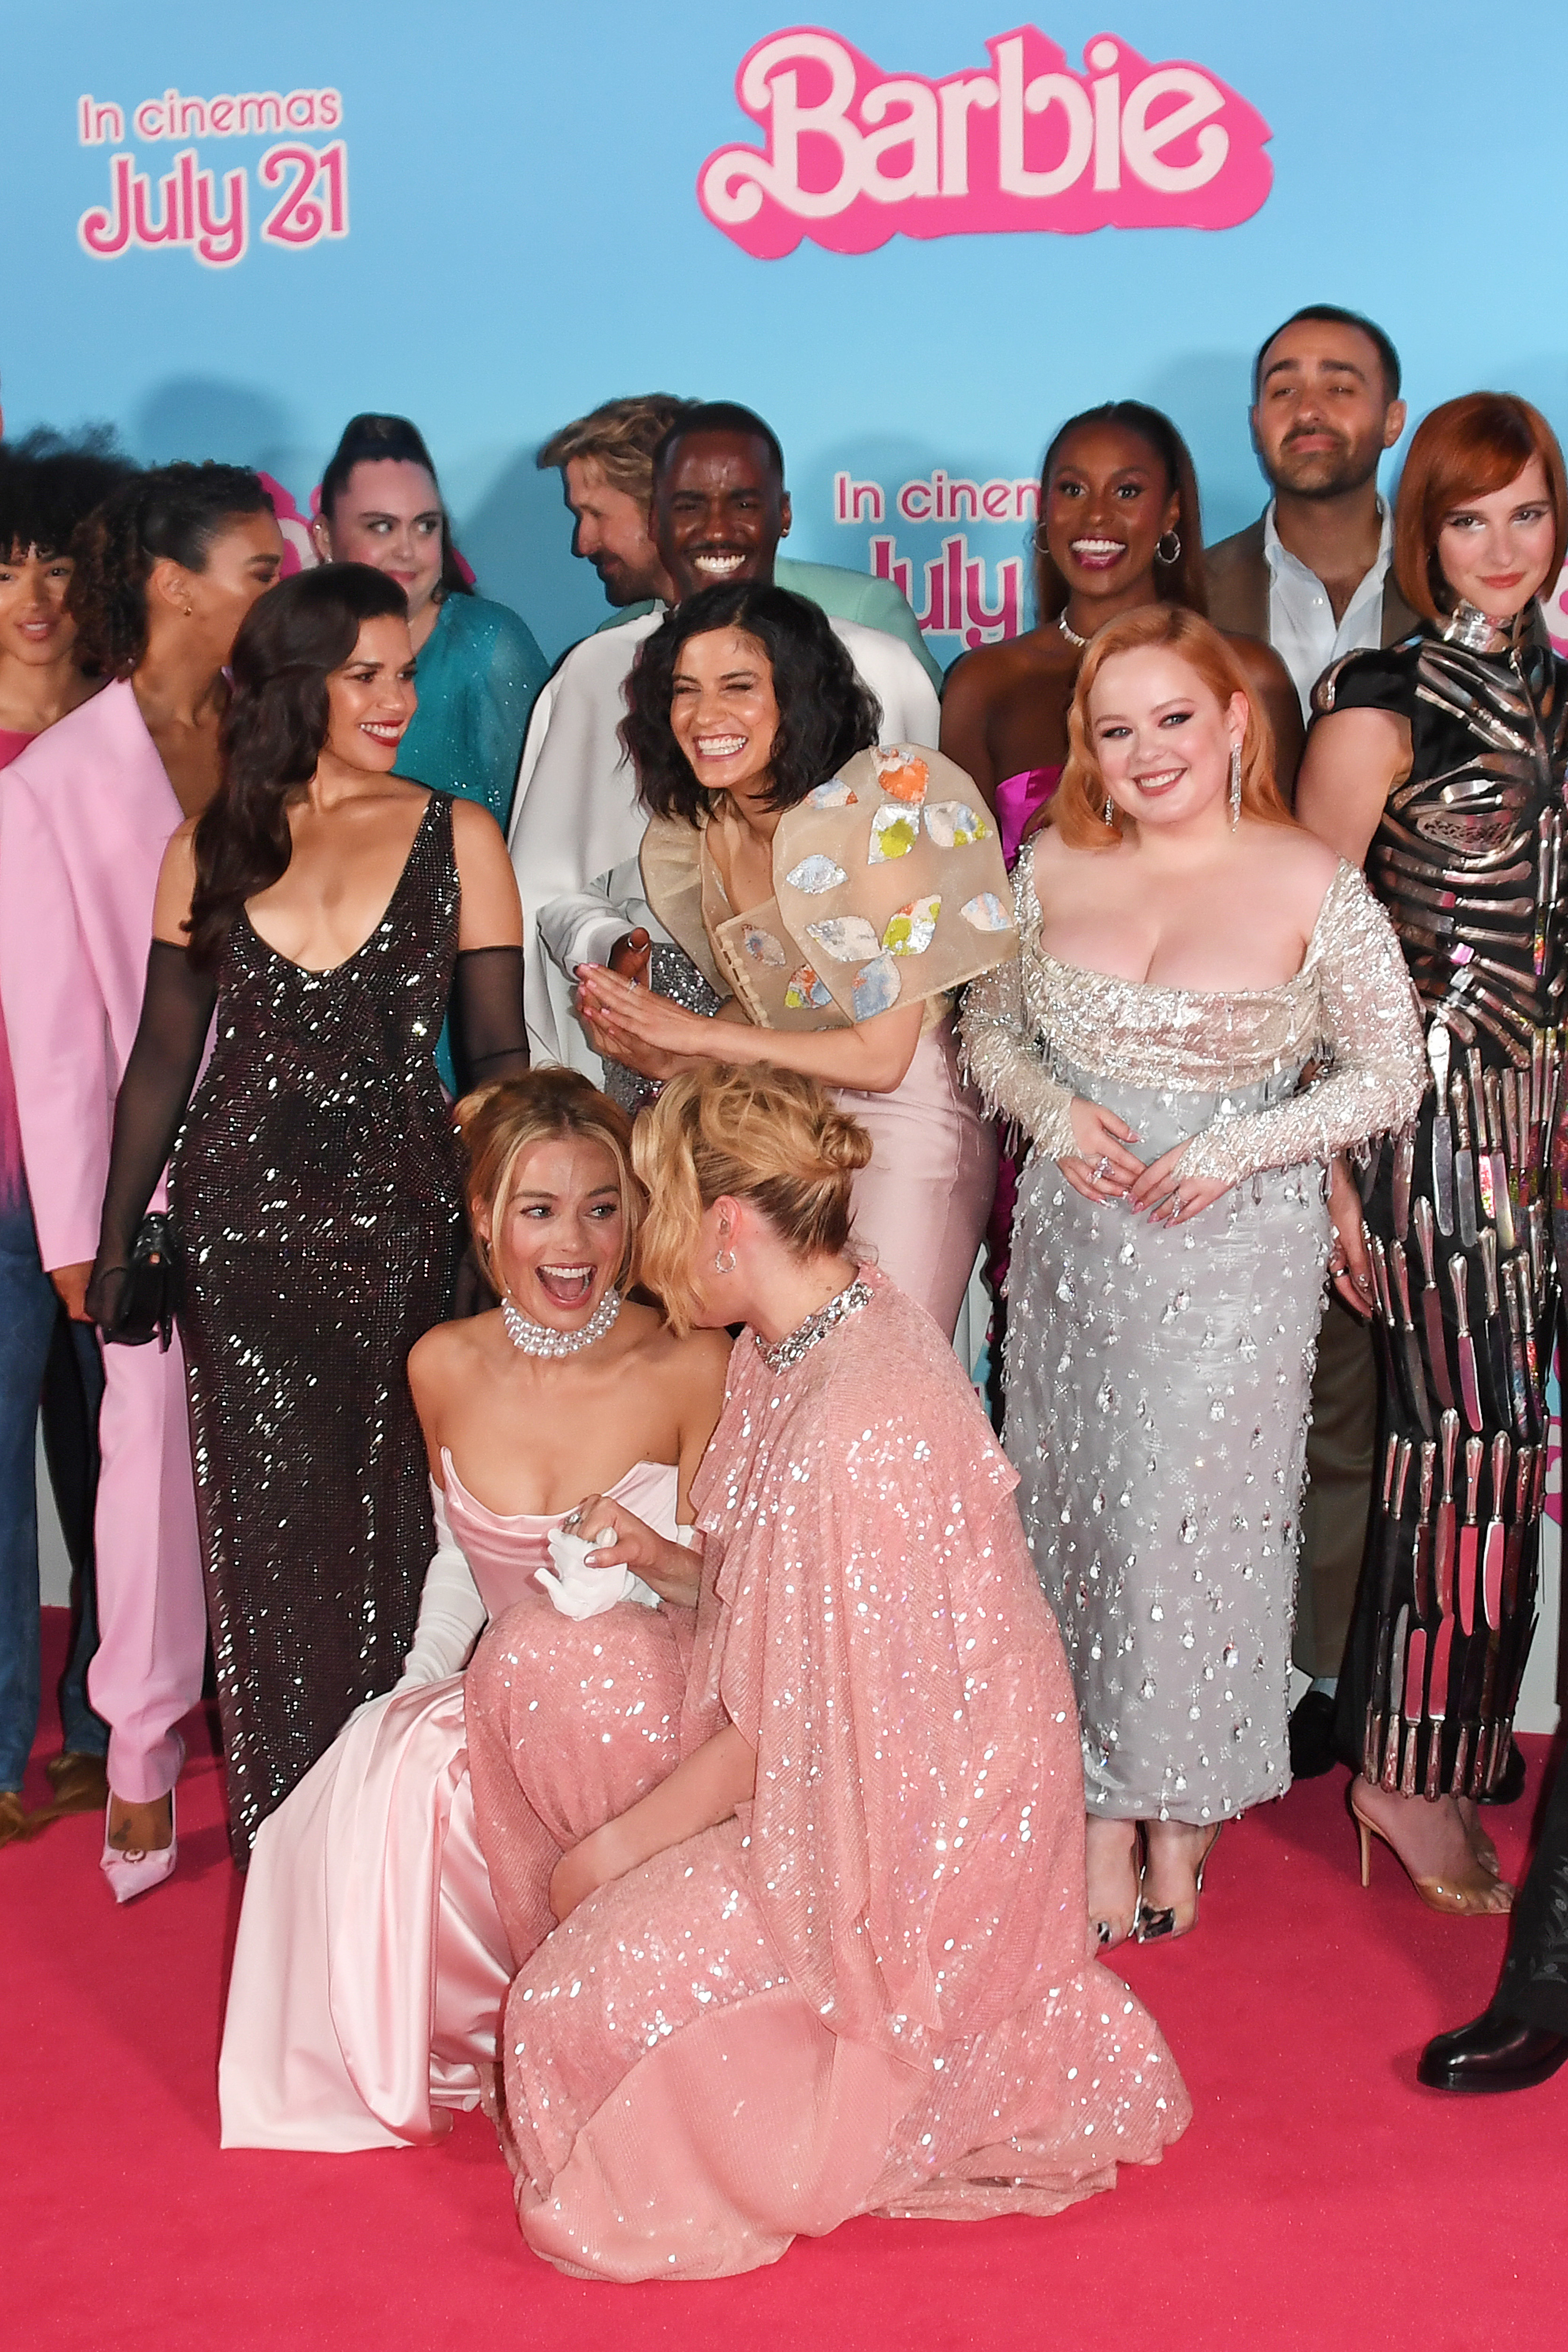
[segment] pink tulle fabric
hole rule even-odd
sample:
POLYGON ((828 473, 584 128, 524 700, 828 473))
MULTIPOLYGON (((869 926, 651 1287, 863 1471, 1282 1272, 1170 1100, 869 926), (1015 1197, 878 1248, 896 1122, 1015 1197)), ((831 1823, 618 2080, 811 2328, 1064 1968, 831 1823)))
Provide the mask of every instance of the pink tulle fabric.
MULTIPOLYGON (((507 1782, 509 1943, 476 1828, 464 1676, 393 1693, 361 1710, 258 1832, 247 1877, 219 2061, 223 2145, 332 2151, 427 2144, 449 2129, 451 2110, 477 2105, 494 2075, 500 2017, 514 1967, 554 1925, 545 1896, 561 1850, 627 1806, 677 1761, 680 1703, 692 1639, 693 1613, 624 1604, 581 1624, 557 1613, 534 1580, 560 1517, 494 1514, 469 1494, 445 1456, 447 1519, 492 1621, 468 1673, 517 1694, 502 1764, 507 1782)), ((678 1475, 674 1466, 639 1464, 609 1491, 667 1536, 675 1532, 678 1475)))
POLYGON ((1187 2096, 1156 2026, 1115 1977, 1084 1958, 1083 1804, 1076 1715, 1059 1637, 1033 1571, 1011 1495, 1016 1482, 950 1349, 928 1315, 871 1273, 872 1299, 789 1370, 773 1375, 748 1337, 735 1348, 727 1403, 695 1491, 709 1570, 680 1734, 688 1754, 727 1718, 757 1748, 755 1798, 736 1819, 677 1846, 582 1905, 521 1970, 508 1999, 503 2037, 506 2134, 524 2237, 563 2270, 621 2280, 728 2275, 778 2258, 796 2232, 820 2234, 856 2212, 973 2218, 1006 2211, 1051 2212, 1114 2181, 1118 2163, 1153 2161, 1188 2120, 1187 2096))

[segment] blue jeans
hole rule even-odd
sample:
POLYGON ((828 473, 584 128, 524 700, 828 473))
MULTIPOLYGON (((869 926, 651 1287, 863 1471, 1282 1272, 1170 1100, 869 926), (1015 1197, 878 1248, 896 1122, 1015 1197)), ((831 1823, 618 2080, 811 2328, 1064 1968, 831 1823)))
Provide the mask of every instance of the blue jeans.
POLYGON ((103 1380, 96 1337, 89 1327, 68 1323, 40 1263, 29 1205, 25 1198, 0 1204, 0 1790, 19 1790, 37 1726, 40 1700, 39 1603, 35 1433, 43 1402, 46 1449, 72 1568, 73 1614, 69 1654, 59 1693, 65 1750, 102 1757, 108 1748, 108 1727, 88 1706, 85 1672, 98 1643, 91 1532, 97 1467, 97 1420, 103 1380))

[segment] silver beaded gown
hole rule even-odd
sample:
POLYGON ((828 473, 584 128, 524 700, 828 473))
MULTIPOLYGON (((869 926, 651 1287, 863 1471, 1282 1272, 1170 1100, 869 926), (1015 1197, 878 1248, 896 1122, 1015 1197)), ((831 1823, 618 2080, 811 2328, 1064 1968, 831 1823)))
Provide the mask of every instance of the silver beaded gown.
POLYGON ((1389 924, 1358 872, 1342 863, 1324 899, 1301 971, 1275 989, 1210 993, 1129 982, 1059 962, 1041 951, 1031 848, 1014 877, 1022 958, 971 985, 961 1025, 971 1070, 994 1112, 1018 1120, 1035 1145, 1019 1184, 1008 1286, 1005 1449, 1020 1473, 1018 1498, 1037 1570, 1063 1632, 1079 1701, 1088 1810, 1108 1817, 1211 1822, 1288 1788, 1287 1717, 1295 1567, 1309 1395, 1329 1237, 1323 1172, 1331 1157, 1407 1119, 1421 1094, 1421 1034, 1408 979, 1389 924), (1115 1202, 1090 1202, 1062 1178, 1057 1155, 1076 1151, 1068 1111, 1076 1095, 1125 1118, 1147 1162, 1190 1137, 1182 1173, 1230 1179, 1233 1188, 1196 1218, 1170 1230, 1115 1202))

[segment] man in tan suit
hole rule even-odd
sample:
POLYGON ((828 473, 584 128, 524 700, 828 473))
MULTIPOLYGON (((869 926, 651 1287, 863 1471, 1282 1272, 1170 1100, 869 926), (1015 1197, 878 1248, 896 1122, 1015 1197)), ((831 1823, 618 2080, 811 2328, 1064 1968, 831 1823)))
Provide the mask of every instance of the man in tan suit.
MULTIPOLYGON (((1396 643, 1418 625, 1393 575, 1391 516, 1376 488, 1379 461, 1405 428, 1398 356, 1388 336, 1371 320, 1324 303, 1298 312, 1265 341, 1255 362, 1251 423, 1254 443, 1274 497, 1259 520, 1206 553, 1210 618, 1220 627, 1270 642, 1290 670, 1307 716, 1316 679, 1331 663, 1354 649, 1396 643)), ((1323 1317, 1312 1396, 1294 1659, 1313 1683, 1290 1719, 1290 1761, 1298 1778, 1328 1770, 1332 1763, 1333 1695, 1363 1556, 1372 1481, 1378 1389, 1369 1330, 1331 1293, 1323 1317)))

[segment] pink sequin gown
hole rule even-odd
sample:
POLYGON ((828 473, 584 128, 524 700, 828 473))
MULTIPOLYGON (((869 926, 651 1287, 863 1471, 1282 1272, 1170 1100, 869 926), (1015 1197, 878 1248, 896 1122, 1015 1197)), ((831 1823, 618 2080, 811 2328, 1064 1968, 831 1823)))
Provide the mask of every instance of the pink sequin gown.
MULTIPOLYGON (((463 1675, 397 1691, 363 1707, 259 1830, 249 1865, 218 2064, 223 2146, 340 2151, 429 2143, 449 2129, 451 2109, 475 2106, 496 2064, 498 2023, 514 1966, 552 1927, 547 1883, 563 1849, 627 1807, 675 1765, 693 1612, 626 1603, 580 1624, 558 1613, 534 1579, 560 1517, 494 1514, 468 1493, 444 1454, 447 1521, 491 1619, 507 1628, 518 1704, 506 1757, 510 1874, 507 1923, 522 1939, 510 1948, 477 1834, 463 1675)), ((609 1491, 667 1536, 676 1529, 676 1467, 640 1464, 609 1491)))
POLYGON ((727 1402, 694 1492, 710 1563, 681 1734, 688 1754, 728 1717, 757 1748, 755 1797, 739 1817, 669 1850, 584 1903, 522 1968, 508 1998, 503 2035, 506 2135, 524 2238, 562 2270, 621 2281, 729 2275, 776 2260, 796 2233, 822 2234, 856 2213, 965 2219, 1014 2211, 1047 2214, 1114 2182, 1119 2163, 1154 2161, 1191 2113, 1181 2078, 1153 2021, 1108 1969, 1085 1961, 1084 1802, 1072 1685, 1011 1496, 1016 1481, 951 1350, 927 1314, 871 1272, 872 1298, 788 1370, 773 1375, 747 1337, 735 1348, 727 1402))

